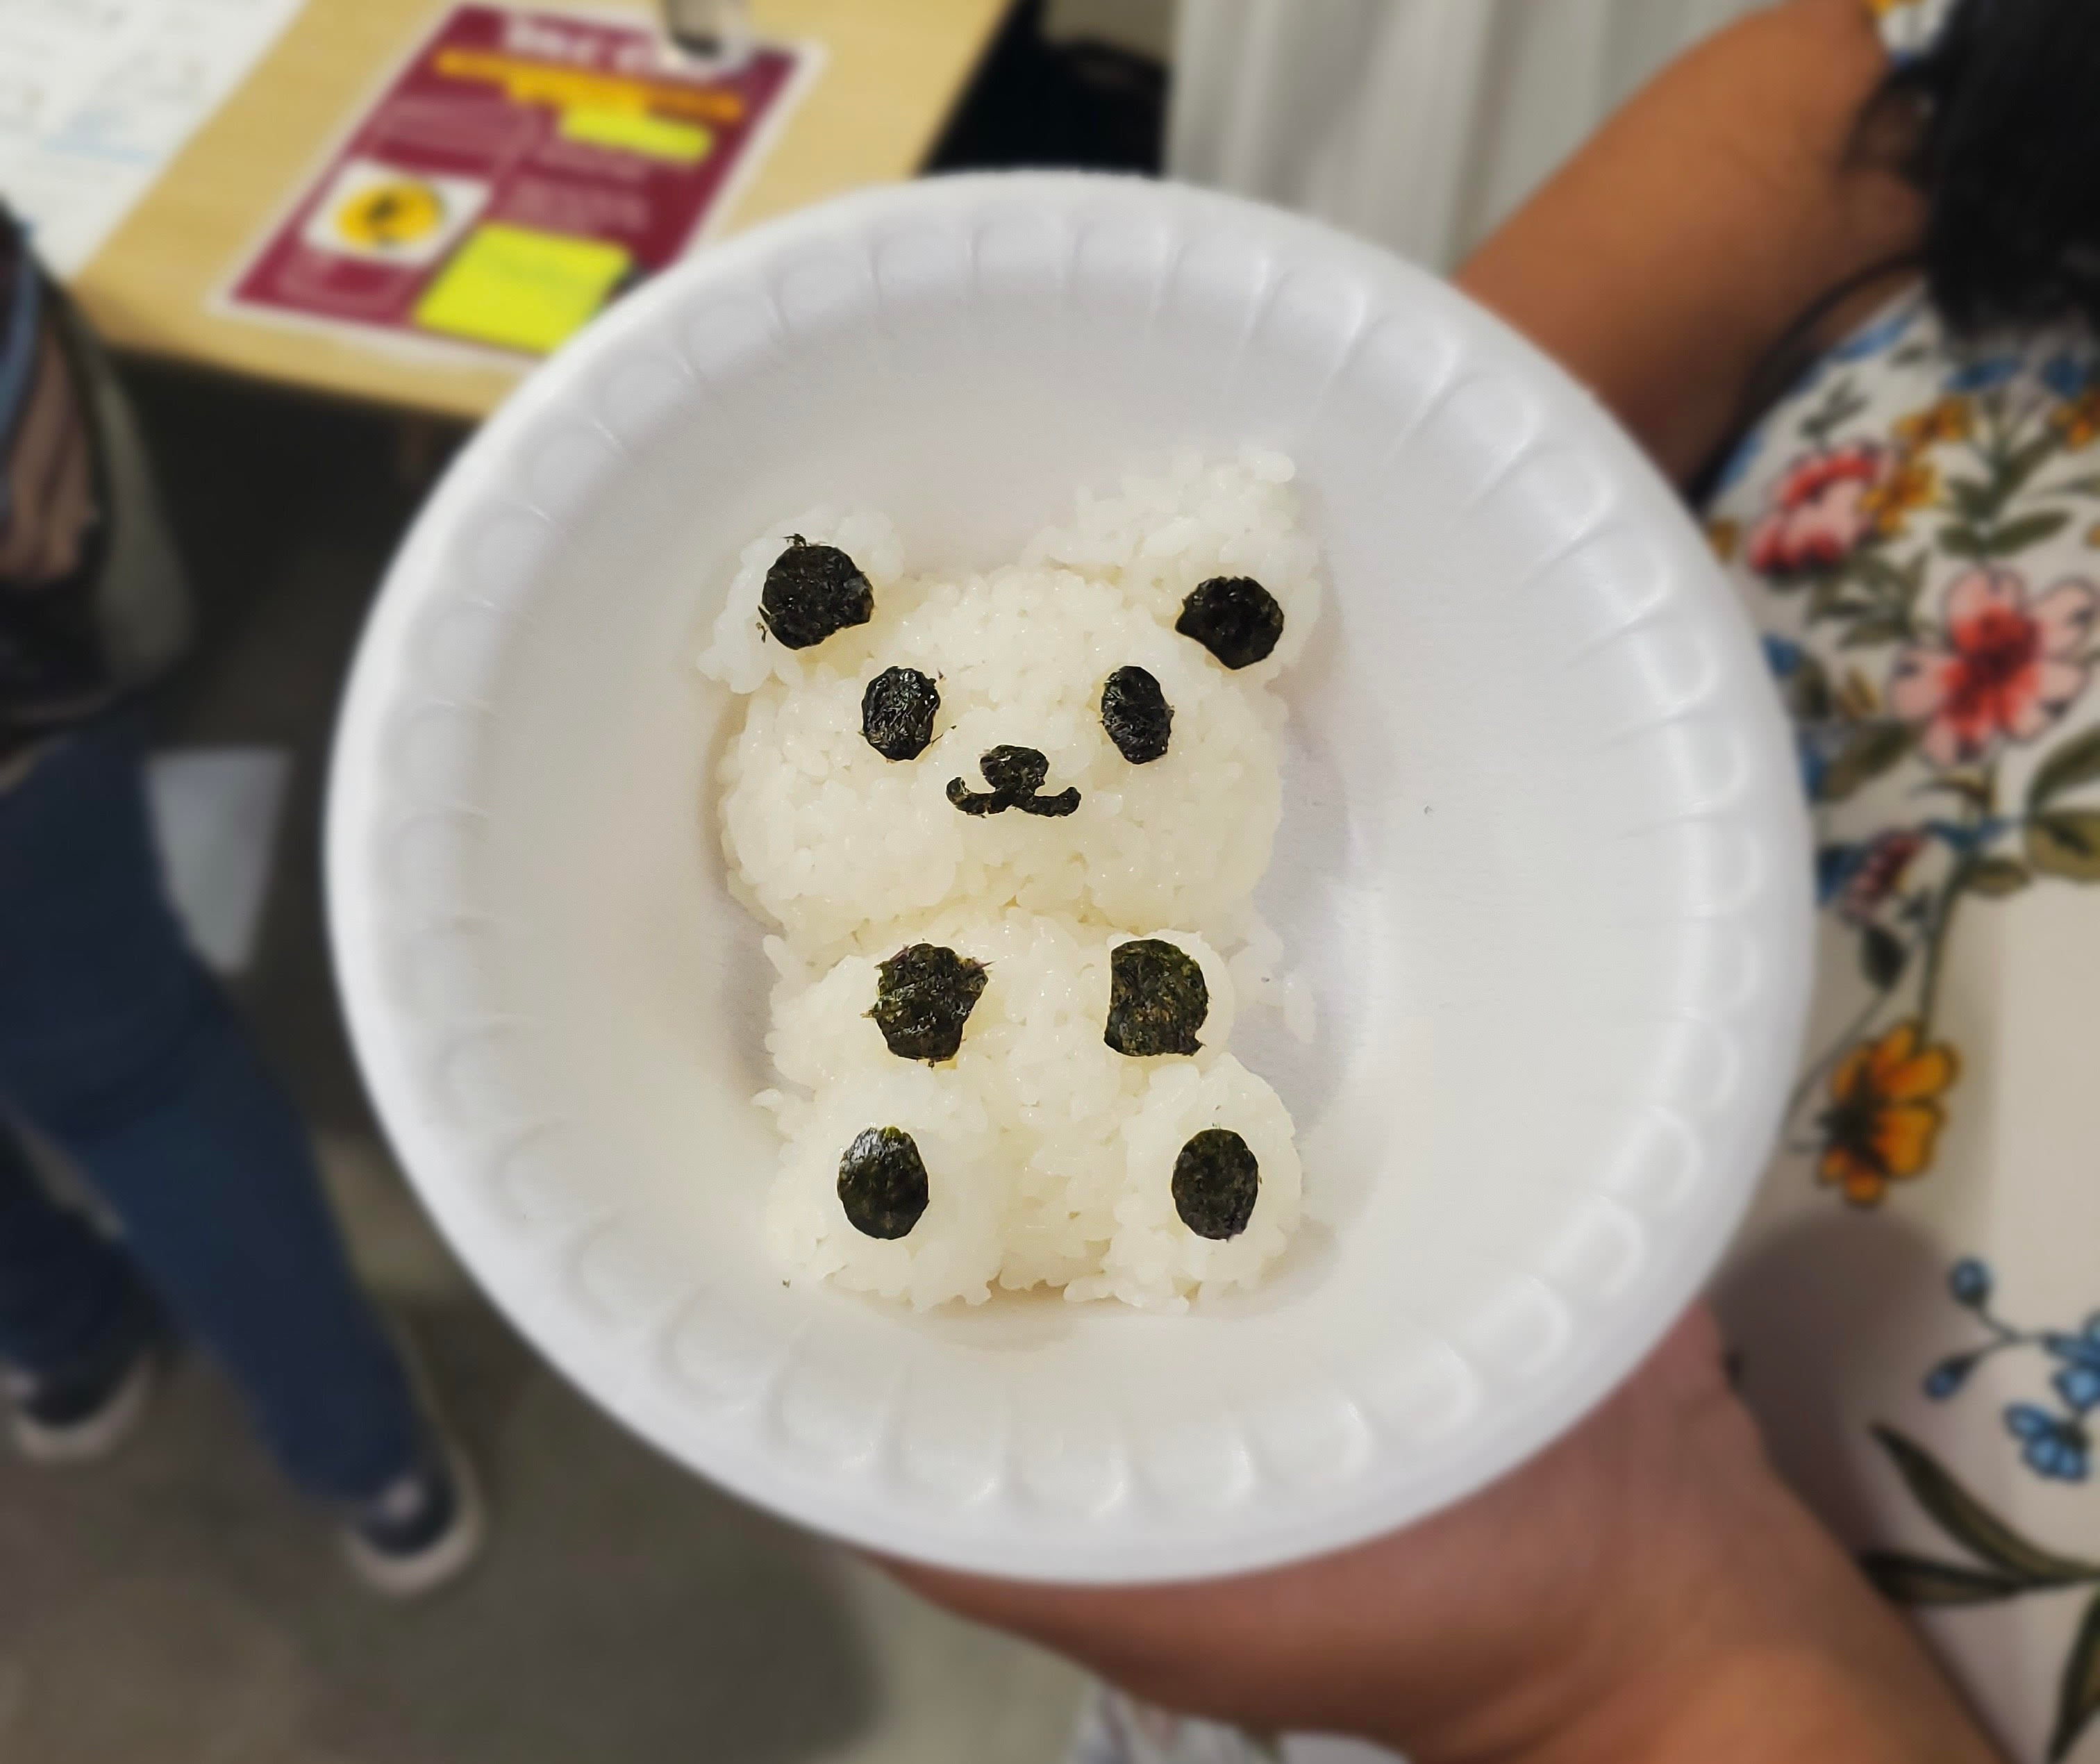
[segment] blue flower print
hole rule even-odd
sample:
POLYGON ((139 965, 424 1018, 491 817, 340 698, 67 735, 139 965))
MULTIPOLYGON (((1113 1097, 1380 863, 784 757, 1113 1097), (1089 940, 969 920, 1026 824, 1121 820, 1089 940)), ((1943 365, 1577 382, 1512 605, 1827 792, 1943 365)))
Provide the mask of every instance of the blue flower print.
POLYGON ((1882 352, 1899 340, 1917 316, 1921 306, 1916 300, 1906 300, 1901 307, 1886 316, 1869 323, 1827 352, 1826 359, 1837 363, 1851 363, 1882 352))
MULTIPOLYGON (((1882 1594, 1914 1607, 1988 1602, 2077 1588, 2087 1615, 2062 1633, 2076 1636, 2062 1665, 2057 1720, 2045 1754, 2054 1764, 2089 1755, 2078 1743, 2100 1713, 2100 1699, 2092 1696, 2096 1621, 2100 1621, 2100 1560, 2067 1555, 2027 1537, 2013 1515, 1993 1510, 1918 1441, 1882 1423, 1870 1431, 1929 1518, 1962 1553, 1957 1559, 1921 1555, 1907 1549, 1868 1549, 1859 1563, 1882 1594)), ((1941 1359, 1925 1376, 1924 1393, 1936 1402, 1954 1398, 1982 1362, 1998 1355, 2048 1356, 2063 1368, 2051 1383, 2071 1411, 2061 1413, 2045 1401, 2014 1401, 2001 1409, 2001 1420, 2026 1471, 2046 1484, 2081 1485, 2091 1482, 2093 1439, 2085 1417, 2100 1403, 2100 1312, 2089 1316, 2078 1332, 2019 1329, 1995 1312, 1992 1269, 1978 1258, 1965 1257, 1947 1271, 1947 1290, 1983 1338, 1941 1359)))
POLYGON ((1958 855, 1977 851, 2002 837, 2010 827, 2017 824, 2001 817, 1989 817, 1968 826, 1940 818, 1928 819, 1921 824, 1924 833, 1939 840, 1958 855))
POLYGON ((2075 1335, 2051 1332, 2042 1337, 2045 1351, 2065 1364, 2051 1382, 2067 1406, 2081 1416, 2100 1406, 2100 1312, 2087 1319, 2083 1331, 2075 1335))
POLYGON ((2030 1468, 2044 1477, 2069 1482, 2085 1481, 2089 1470, 2089 1436, 2078 1422, 2058 1416, 2034 1405, 2018 1403, 2010 1405, 2004 1413, 2007 1429, 2023 1442, 2023 1458, 2030 1468))
POLYGON ((1765 441, 1765 433, 1762 426, 1751 429, 1731 450, 1714 478, 1710 494, 1717 496, 1739 484, 1747 476, 1765 441))
POLYGON ((1971 1309, 1988 1303, 1992 1283, 1988 1267, 1976 1257, 1965 1257, 1957 1263, 1949 1272, 1948 1281, 1949 1293, 1957 1303, 1971 1309))
POLYGON ((2003 1411, 2006 1429, 2022 1443, 2022 1459, 2035 1473, 2056 1480, 2083 1482, 2090 1473, 2092 1441, 2085 1418, 2100 1409, 2100 1312, 2096 1312, 2076 1331, 2018 1327, 1998 1314, 1992 1303, 1995 1281, 1986 1263, 1968 1256, 1955 1263, 1946 1277, 1948 1294, 1987 1332, 1985 1338, 1944 1357, 1931 1366, 1921 1381, 1925 1396, 1935 1401, 1946 1401, 1958 1395, 1981 1362, 2002 1354, 2043 1353, 2055 1365, 2048 1387, 2062 1405, 2062 1412, 2030 1401, 2014 1402, 2003 1411))
POLYGON ((1789 679, 1801 669, 1805 653, 1801 645, 1789 639, 1767 633, 1762 639, 1767 664, 1776 678, 1783 681, 1789 679))
POLYGON ((1970 1354, 1951 1356, 1935 1365, 1923 1381, 1923 1390, 1927 1397, 1935 1400, 1945 1400, 1960 1390, 1977 1363, 1979 1355, 1970 1354))
POLYGON ((2023 361, 2018 354, 1998 354, 1969 362, 1950 373, 1944 382, 1946 390, 1951 393, 1970 393, 1984 390, 2004 385, 2018 373, 2023 361))
MULTIPOLYGON (((1812 391, 1833 368, 1840 368, 1892 350, 1925 308, 1922 301, 1908 297, 1899 308, 1868 323, 1829 349, 1815 356, 1787 390, 1787 399, 1801 399, 1812 391)), ((1727 476, 1729 467, 1724 467, 1720 488, 1734 481, 1727 476)), ((1730 468, 1738 463, 1732 458, 1730 468)))
MULTIPOLYGON (((1837 897, 1858 871, 1865 855, 1866 847, 1855 844, 1834 844, 1820 846, 1815 854, 1816 893, 1819 906, 1826 906, 1837 897)), ((1808 785, 1811 800, 1814 795, 1813 785, 1805 774, 1804 783, 1808 785)))
POLYGON ((1803 792, 1811 805, 1821 800, 1824 782, 1832 760, 1832 743, 1826 739, 1819 741, 1810 730, 1803 730, 1798 732, 1798 756, 1803 792))
POLYGON ((2089 354, 2063 352, 2050 357, 2040 368, 2040 377, 2047 388, 2062 399, 2071 401, 2082 395, 2094 377, 2096 368, 2100 366, 2089 354))

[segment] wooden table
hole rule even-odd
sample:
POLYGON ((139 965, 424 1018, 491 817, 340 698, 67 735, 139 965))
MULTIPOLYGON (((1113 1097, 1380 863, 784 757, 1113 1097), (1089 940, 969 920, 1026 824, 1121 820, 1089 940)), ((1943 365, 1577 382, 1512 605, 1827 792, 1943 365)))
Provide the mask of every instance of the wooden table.
MULTIPOLYGON (((447 0, 308 0, 303 11, 71 284, 103 336, 120 349, 413 412, 475 420, 495 407, 523 371, 483 364, 435 366, 329 336, 290 331, 211 311, 207 306, 359 108, 443 10, 447 0)), ((1007 0, 752 0, 753 23, 761 35, 821 42, 826 60, 726 221, 730 231, 852 187, 909 177, 920 167, 1007 7, 1007 0)), ((563 6, 635 13, 633 0, 562 0, 563 6)))

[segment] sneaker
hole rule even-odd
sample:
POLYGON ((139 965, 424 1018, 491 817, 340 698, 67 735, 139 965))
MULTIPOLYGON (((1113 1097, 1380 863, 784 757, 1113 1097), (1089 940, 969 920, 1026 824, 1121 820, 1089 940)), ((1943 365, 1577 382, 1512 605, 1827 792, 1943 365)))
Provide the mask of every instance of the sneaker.
POLYGON ((142 1420, 159 1379, 166 1349, 166 1334, 150 1305, 140 1299, 99 1348, 76 1365, 55 1374, 11 1370, 6 1374, 6 1393, 11 1403, 10 1431, 17 1453, 31 1462, 50 1466, 81 1465, 108 1457, 128 1439, 142 1420))
POLYGON ((485 1510, 471 1466, 455 1442, 435 1433, 421 1462, 355 1512, 345 1528, 343 1545, 352 1570, 373 1590, 389 1597, 409 1599, 430 1593, 465 1572, 481 1552, 486 1530, 485 1510))

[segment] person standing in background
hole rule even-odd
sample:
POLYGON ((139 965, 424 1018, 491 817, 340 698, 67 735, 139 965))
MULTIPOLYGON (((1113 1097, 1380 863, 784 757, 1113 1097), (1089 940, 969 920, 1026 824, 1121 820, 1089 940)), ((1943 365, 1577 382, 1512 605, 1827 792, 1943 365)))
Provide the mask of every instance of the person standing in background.
POLYGON ((452 1578, 477 1555, 484 1522, 469 1466, 417 1396, 401 1353, 355 1284, 301 1122, 182 932, 165 893, 147 810, 137 692, 174 661, 187 637, 187 601, 128 412, 82 322, 38 266, 18 224, 0 211, 0 1383, 16 1449, 39 1462, 82 1462, 115 1449, 139 1418, 167 1347, 170 1321, 208 1349, 240 1385, 277 1458, 301 1488, 341 1512, 351 1563, 378 1590, 413 1595, 452 1578), (49 1196, 19 1130, 30 1129, 69 1158, 121 1230, 116 1241, 49 1196))

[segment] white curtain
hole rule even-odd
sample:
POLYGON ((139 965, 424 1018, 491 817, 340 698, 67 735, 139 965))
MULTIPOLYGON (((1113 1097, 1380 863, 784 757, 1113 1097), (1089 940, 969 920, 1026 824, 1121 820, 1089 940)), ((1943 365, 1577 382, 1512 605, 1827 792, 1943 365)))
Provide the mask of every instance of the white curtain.
POLYGON ((1634 89, 1679 51, 1761 0, 1180 0, 1167 160, 1171 174, 1312 212, 1439 270, 1450 267, 1634 89))

